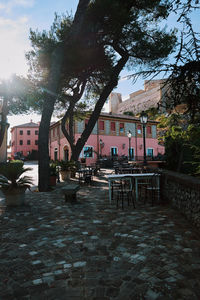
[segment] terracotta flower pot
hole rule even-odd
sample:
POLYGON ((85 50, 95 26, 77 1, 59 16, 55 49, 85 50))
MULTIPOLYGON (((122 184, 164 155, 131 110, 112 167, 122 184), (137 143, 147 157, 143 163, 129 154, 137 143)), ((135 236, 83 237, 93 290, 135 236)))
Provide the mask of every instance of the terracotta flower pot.
POLYGON ((56 177, 56 175, 52 175, 51 177, 50 175, 49 182, 50 186, 56 186, 57 175, 56 177))
POLYGON ((70 179, 71 175, 71 171, 69 170, 67 171, 60 171, 61 177, 61 179, 64 181, 68 181, 66 180, 70 179))

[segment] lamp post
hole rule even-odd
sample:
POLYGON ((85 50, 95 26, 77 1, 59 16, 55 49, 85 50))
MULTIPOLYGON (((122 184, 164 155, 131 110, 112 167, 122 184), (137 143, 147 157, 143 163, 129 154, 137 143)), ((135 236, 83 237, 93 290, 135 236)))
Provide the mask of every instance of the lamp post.
POLYGON ((144 159, 143 164, 145 165, 147 164, 146 155, 146 146, 145 133, 145 129, 148 119, 148 115, 143 111, 142 110, 140 117, 140 121, 143 127, 143 138, 144 154, 144 159))
POLYGON ((127 133, 127 135, 129 139, 129 160, 131 160, 131 139, 132 135, 130 129, 127 133))

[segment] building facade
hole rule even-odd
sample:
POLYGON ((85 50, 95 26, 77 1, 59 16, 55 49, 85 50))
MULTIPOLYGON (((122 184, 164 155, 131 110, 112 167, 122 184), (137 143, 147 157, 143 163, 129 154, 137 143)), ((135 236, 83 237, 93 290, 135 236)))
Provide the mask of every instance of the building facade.
POLYGON ((39 128, 39 124, 31 122, 33 121, 31 119, 30 123, 28 123, 12 127, 11 130, 11 157, 20 156, 25 156, 25 157, 30 155, 34 152, 37 153, 38 151, 38 140, 39 128))
MULTIPOLYGON (((80 158, 86 158, 86 164, 94 163, 100 155, 101 157, 108 156, 127 156, 134 160, 138 159, 138 157, 143 157, 144 150, 143 145, 143 130, 139 119, 134 117, 120 114, 101 113, 99 118, 80 155, 80 158), (131 137, 126 136, 128 132, 131 133, 131 137)), ((54 160, 68 160, 71 156, 71 152, 69 144, 67 140, 64 136, 61 129, 61 122, 59 121, 50 126, 49 147, 50 158, 54 160)), ((164 155, 164 147, 158 144, 157 135, 157 126, 158 122, 154 121, 148 121, 145 132, 146 138, 146 152, 147 156, 156 156, 160 154, 164 155)), ((75 121, 75 141, 77 141, 81 135, 88 121, 86 118, 84 121, 75 121)))

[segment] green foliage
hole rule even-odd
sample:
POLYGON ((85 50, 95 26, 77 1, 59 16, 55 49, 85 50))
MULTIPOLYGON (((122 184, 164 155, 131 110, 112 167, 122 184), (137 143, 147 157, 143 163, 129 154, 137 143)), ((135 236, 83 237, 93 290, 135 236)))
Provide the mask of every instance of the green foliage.
POLYGON ((1 80, 0 83, 0 95, 6 103, 7 109, 6 114, 19 114, 26 113, 30 111, 30 104, 27 97, 31 93, 32 87, 32 86, 29 80, 21 76, 13 75, 10 79, 6 80, 1 80))
POLYGON ((199 175, 200 157, 199 155, 200 151, 200 142, 199 138, 200 134, 200 125, 197 126, 191 125, 184 129, 184 127, 175 125, 168 130, 165 139, 165 149, 167 165, 167 168, 171 170, 178 171, 195 176, 199 175))
POLYGON ((10 161, 12 162, 4 163, 0 163, 0 188, 8 190, 12 190, 14 188, 21 187, 25 187, 29 188, 32 183, 32 178, 28 176, 22 176, 21 178, 21 175, 28 171, 32 170, 32 168, 24 168, 24 163, 21 161, 10 161))
POLYGON ((60 162, 59 160, 59 165, 61 169, 61 171, 70 171, 68 170, 72 171, 75 171, 77 167, 76 166, 76 162, 72 160, 71 161, 67 161, 61 160, 60 162))
POLYGON ((57 162, 51 161, 49 165, 49 170, 50 176, 57 176, 58 174, 58 169, 59 163, 57 162))
POLYGON ((200 33, 193 28, 192 14, 196 9, 196 15, 200 10, 200 2, 195 0, 190 0, 184 1, 178 0, 173 2, 173 9, 176 14, 178 14, 179 18, 178 20, 181 25, 182 22, 182 30, 180 30, 180 38, 177 44, 178 48, 175 59, 175 63, 169 66, 169 70, 172 72, 167 82, 169 87, 167 95, 169 107, 173 108, 177 105, 182 103, 186 104, 188 113, 193 123, 195 121, 196 115, 199 115, 200 103, 200 54, 200 33))

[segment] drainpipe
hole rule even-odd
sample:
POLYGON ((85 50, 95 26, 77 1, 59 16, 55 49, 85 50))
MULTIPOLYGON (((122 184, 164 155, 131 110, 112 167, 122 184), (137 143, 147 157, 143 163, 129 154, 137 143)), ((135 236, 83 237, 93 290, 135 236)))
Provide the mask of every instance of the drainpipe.
POLYGON ((59 120, 58 129, 59 127, 58 134, 58 155, 60 161, 60 122, 59 120))
POLYGON ((97 121, 97 159, 99 159, 99 118, 97 121))
POLYGON ((137 123, 135 123, 135 137, 136 151, 136 161, 138 159, 137 156, 138 158, 137 145, 137 123))

